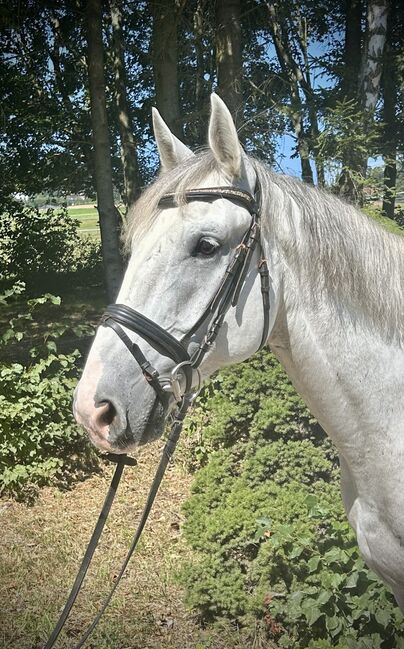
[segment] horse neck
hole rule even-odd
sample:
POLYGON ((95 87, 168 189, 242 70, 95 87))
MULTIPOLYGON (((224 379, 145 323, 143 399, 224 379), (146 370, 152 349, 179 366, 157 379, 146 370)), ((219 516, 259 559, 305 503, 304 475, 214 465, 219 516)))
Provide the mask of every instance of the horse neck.
MULTIPOLYGON (((399 396, 397 391, 404 389, 404 361, 403 346, 395 328, 402 314, 382 291, 382 280, 372 286, 373 277, 364 277, 363 273, 370 268, 369 255, 375 255, 375 231, 386 252, 388 238, 365 219, 360 230, 361 219, 343 204, 333 200, 332 205, 340 204, 347 220, 344 224, 337 214, 337 228, 332 234, 332 242, 319 241, 321 234, 327 233, 327 228, 315 221, 317 215, 313 212, 302 214, 295 202, 291 205, 287 221, 279 228, 280 235, 275 242, 282 265, 282 302, 271 340, 271 347, 285 368, 298 391, 343 454, 359 453, 370 437, 379 435, 381 413, 385 411, 388 420, 388 409, 399 396), (380 390, 380 366, 389 368, 389 373, 384 378, 383 399, 380 390), (351 435, 356 434, 358 442, 356 451, 352 450, 351 435), (338 268, 323 268, 327 264, 339 264, 338 268), (380 300, 384 309, 388 309, 388 315, 380 310, 380 300), (344 240, 349 234, 349 247, 344 240)), ((375 256, 379 272, 388 273, 380 254, 375 256)), ((386 276, 386 283, 397 291, 397 277, 386 276)), ((394 240, 391 253, 396 257, 400 245, 394 240)), ((276 238, 276 222, 272 234, 276 238)))

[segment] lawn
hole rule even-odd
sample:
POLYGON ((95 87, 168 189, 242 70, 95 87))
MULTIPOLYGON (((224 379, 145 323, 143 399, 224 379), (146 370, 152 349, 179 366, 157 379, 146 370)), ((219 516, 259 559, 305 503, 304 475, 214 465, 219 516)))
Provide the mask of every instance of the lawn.
POLYGON ((78 219, 80 223, 80 230, 83 234, 87 234, 91 236, 98 237, 100 236, 99 229, 99 217, 98 212, 94 204, 89 204, 87 205, 77 205, 68 207, 68 213, 73 217, 78 219))
MULTIPOLYGON (((0 648, 5 649, 40 649, 51 630, 64 603, 100 508, 112 473, 111 464, 105 464, 99 474, 93 474, 67 491, 54 486, 43 488, 34 504, 30 506, 10 500, 0 500, 0 522, 2 531, 0 545, 0 648)), ((202 629, 195 618, 186 610, 182 601, 182 592, 175 579, 176 571, 191 554, 181 536, 181 505, 189 493, 191 478, 178 459, 168 470, 139 547, 100 625, 86 645, 90 649, 243 649, 246 645, 238 629, 202 629)), ((156 442, 139 452, 137 468, 127 468, 103 538, 71 618, 57 644, 58 649, 69 649, 75 646, 82 632, 92 619, 115 577, 128 547, 162 448, 162 442, 156 442)))

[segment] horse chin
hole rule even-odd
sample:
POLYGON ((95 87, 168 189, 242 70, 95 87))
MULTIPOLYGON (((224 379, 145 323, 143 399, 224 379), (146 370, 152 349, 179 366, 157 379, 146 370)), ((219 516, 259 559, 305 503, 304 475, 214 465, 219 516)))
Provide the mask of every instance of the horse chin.
POLYGON ((164 430, 168 412, 167 407, 162 405, 160 401, 156 400, 150 412, 144 431, 139 440, 138 445, 142 446, 154 441, 162 436, 164 430))

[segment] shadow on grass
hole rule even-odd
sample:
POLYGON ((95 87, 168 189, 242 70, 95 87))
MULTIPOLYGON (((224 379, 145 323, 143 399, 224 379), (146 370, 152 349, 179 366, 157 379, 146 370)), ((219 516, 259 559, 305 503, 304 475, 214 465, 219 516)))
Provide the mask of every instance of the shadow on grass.
POLYGON ((63 458, 63 466, 55 472, 53 476, 42 479, 38 479, 34 482, 27 482, 18 486, 18 488, 5 489, 1 494, 3 500, 9 499, 30 506, 35 504, 43 487, 54 487, 63 492, 71 491, 79 484, 97 475, 101 475, 106 462, 102 458, 91 446, 85 438, 64 449, 62 454, 63 458))
POLYGON ((67 491, 73 489, 77 483, 82 482, 94 476, 102 473, 103 461, 101 456, 92 448, 87 440, 83 440, 75 444, 74 448, 64 461, 64 466, 52 479, 50 484, 63 491, 67 491))

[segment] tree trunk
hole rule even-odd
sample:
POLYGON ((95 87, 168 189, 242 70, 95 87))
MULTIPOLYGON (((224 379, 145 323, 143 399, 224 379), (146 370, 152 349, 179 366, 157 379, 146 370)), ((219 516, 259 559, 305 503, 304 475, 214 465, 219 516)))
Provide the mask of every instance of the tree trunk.
POLYGON ((177 32, 178 22, 182 9, 177 0, 150 0, 150 6, 153 18, 152 45, 152 54, 155 86, 156 102, 157 107, 163 118, 173 133, 181 139, 183 135, 180 106, 178 71, 178 53, 177 32))
POLYGON ((269 27, 273 40, 279 63, 290 86, 290 96, 291 100, 290 113, 291 122, 295 133, 297 144, 297 150, 300 158, 303 181, 309 184, 314 184, 313 173, 310 162, 309 143, 305 132, 303 119, 304 115, 304 108, 300 97, 299 88, 299 81, 302 85, 306 96, 312 99, 310 85, 305 78, 302 71, 297 64, 292 55, 289 44, 287 32, 278 16, 277 8, 273 2, 268 2, 267 5, 270 17, 269 27))
POLYGON ((363 0, 345 0, 345 36, 343 60, 344 64, 343 70, 344 72, 341 85, 342 95, 347 100, 357 99, 358 93, 358 83, 360 72, 362 49, 362 26, 363 0))
POLYGON ((242 75, 243 77, 241 46, 240 0, 217 0, 216 7, 216 55, 218 90, 220 95, 231 112, 237 127, 242 123, 243 113, 242 90, 242 75))
MULTIPOLYGON (((302 55, 303 61, 303 65, 299 67, 297 60, 293 59, 294 75, 302 88, 306 101, 308 111, 310 127, 309 130, 315 167, 317 174, 317 182, 320 187, 325 186, 325 174, 323 161, 315 145, 318 140, 320 132, 318 123, 317 110, 315 95, 311 82, 308 46, 308 34, 307 21, 298 11, 296 36, 302 55)), ((309 147, 307 142, 307 158, 309 159, 309 147)), ((311 167, 309 162, 311 178, 313 177, 311 167)))
POLYGON ((383 56, 386 40, 388 8, 388 0, 369 0, 368 4, 367 21, 367 28, 366 43, 364 49, 362 61, 360 84, 360 96, 363 107, 367 112, 372 114, 375 108, 379 93, 381 76, 383 67, 383 56))
MULTIPOLYGON (((374 126, 374 113, 380 89, 380 84, 383 66, 383 56, 386 40, 388 8, 388 0, 368 0, 367 23, 367 29, 359 82, 359 98, 361 107, 364 111, 363 124, 363 130, 365 134, 370 133, 374 126)), ((368 154, 366 153, 361 156, 359 169, 357 170, 365 180, 367 174, 368 154)), ((359 196, 359 203, 363 203, 362 191, 359 196)))
POLYGON ((383 213, 389 218, 394 219, 395 213, 395 200, 396 192, 397 170, 397 163, 396 158, 391 155, 388 158, 384 157, 385 166, 384 171, 384 191, 382 209, 383 213))
MULTIPOLYGON (((299 154, 301 165, 301 170, 302 180, 307 183, 313 185, 314 183, 313 173, 310 162, 309 146, 304 128, 301 109, 299 106, 296 110, 292 110, 292 122, 297 140, 297 149, 299 154)), ((295 103, 297 105, 296 100, 295 103)))
MULTIPOLYGON (((367 24, 365 40, 360 59, 359 52, 361 40, 361 28, 362 8, 360 0, 355 0, 353 4, 348 1, 346 7, 346 19, 345 48, 344 57, 346 69, 345 78, 342 87, 347 99, 358 99, 358 108, 363 111, 362 127, 364 134, 369 133, 374 127, 374 112, 379 94, 381 77, 383 66, 383 55, 386 39, 388 8, 388 0, 368 0, 367 11, 367 24), (356 97, 354 93, 356 75, 358 70, 358 60, 362 60, 356 82, 356 97)), ((368 159, 367 155, 354 150, 346 154, 339 183, 340 194, 352 201, 363 204, 363 181, 357 182, 356 178, 366 179, 368 159)))
POLYGON ((197 3, 193 18, 193 23, 195 43, 195 60, 196 64, 195 85, 195 106, 196 120, 195 131, 199 146, 204 143, 206 138, 206 120, 202 118, 207 115, 208 107, 209 83, 205 80, 204 76, 207 71, 205 67, 205 56, 203 39, 206 26, 204 14, 206 10, 206 0, 197 0, 197 3))
POLYGON ((95 173, 95 182, 97 197, 97 207, 99 212, 103 259, 106 288, 110 300, 115 299, 122 279, 122 262, 120 252, 119 237, 120 221, 119 214, 114 204, 110 147, 106 105, 104 69, 104 60, 102 36, 102 0, 88 0, 87 8, 88 71, 92 129, 93 133, 95 173))
POLYGON ((112 31, 112 42, 113 60, 115 80, 115 89, 119 128, 121 143, 121 156, 123 169, 126 204, 128 207, 138 198, 140 185, 136 146, 130 112, 127 99, 124 54, 121 4, 121 0, 110 0, 110 4, 112 31))
POLYGON ((383 133, 383 157, 385 165, 384 172, 384 180, 383 211, 389 218, 394 218, 396 185, 397 175, 397 157, 398 136, 399 126, 397 122, 396 109, 398 94, 397 53, 393 44, 393 31, 394 27, 393 22, 396 19, 394 2, 392 4, 392 10, 388 22, 387 40, 384 55, 384 68, 382 80, 383 102, 383 111, 382 118, 384 126, 383 133))
POLYGON ((204 19, 203 15, 205 7, 205 0, 198 0, 194 15, 193 22, 195 41, 196 76, 195 81, 195 101, 196 111, 202 110, 205 97, 204 89, 205 85, 204 80, 205 68, 204 64, 203 43, 204 19))
MULTIPOLYGON (((343 99, 347 102, 351 101, 358 102, 358 87, 360 75, 362 52, 362 16, 364 11, 363 0, 345 0, 345 35, 343 61, 343 77, 341 83, 341 90, 343 99)), ((339 194, 347 200, 354 203, 362 201, 362 188, 358 187, 354 179, 356 173, 360 166, 357 152, 353 149, 345 152, 342 161, 342 170, 338 182, 338 188, 339 194)))

